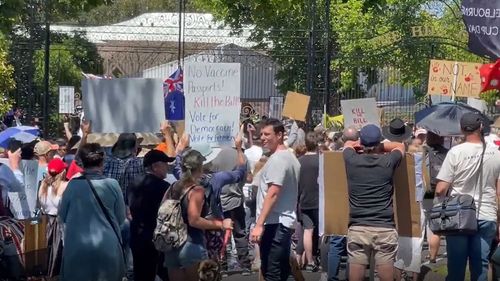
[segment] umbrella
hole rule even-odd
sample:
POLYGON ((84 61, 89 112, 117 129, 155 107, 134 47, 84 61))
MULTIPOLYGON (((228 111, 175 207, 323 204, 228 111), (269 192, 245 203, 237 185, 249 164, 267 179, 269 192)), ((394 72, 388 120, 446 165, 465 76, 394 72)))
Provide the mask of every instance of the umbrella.
POLYGON ((16 134, 12 137, 12 138, 16 140, 20 141, 24 144, 26 143, 30 143, 37 139, 37 136, 34 135, 26 132, 20 132, 16 134))
POLYGON ((16 127, 12 127, 8 128, 0 133, 0 147, 7 148, 8 144, 9 144, 10 138, 15 138, 16 135, 22 132, 37 136, 39 135, 39 129, 35 127, 25 126, 18 126, 16 127))
POLYGON ((482 116, 484 124, 484 133, 488 134, 490 130, 490 120, 478 110, 462 103, 441 103, 419 111, 415 113, 415 122, 417 127, 421 127, 438 135, 443 136, 458 136, 463 135, 460 126, 460 120, 463 115, 470 112, 477 113, 482 116))

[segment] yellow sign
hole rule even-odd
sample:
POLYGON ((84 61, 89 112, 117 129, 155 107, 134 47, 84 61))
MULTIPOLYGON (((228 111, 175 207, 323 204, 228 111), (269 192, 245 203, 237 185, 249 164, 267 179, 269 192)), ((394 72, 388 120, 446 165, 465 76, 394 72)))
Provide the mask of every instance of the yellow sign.
POLYGON ((286 96, 284 107, 282 112, 282 116, 284 116, 294 120, 301 121, 305 121, 308 110, 310 100, 309 96, 294 92, 289 91, 286 96))
POLYGON ((431 60, 429 72, 428 95, 437 95, 452 96, 454 89, 456 89, 455 96, 458 97, 479 97, 481 86, 481 80, 479 70, 482 64, 476 63, 459 62, 439 60, 431 60))

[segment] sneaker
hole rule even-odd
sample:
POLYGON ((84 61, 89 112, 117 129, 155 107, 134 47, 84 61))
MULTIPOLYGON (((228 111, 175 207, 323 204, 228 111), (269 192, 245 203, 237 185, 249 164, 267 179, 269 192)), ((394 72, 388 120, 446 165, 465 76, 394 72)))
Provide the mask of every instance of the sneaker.
POLYGON ((316 272, 320 269, 319 268, 317 265, 313 264, 308 264, 307 266, 306 264, 305 270, 308 272, 316 272))

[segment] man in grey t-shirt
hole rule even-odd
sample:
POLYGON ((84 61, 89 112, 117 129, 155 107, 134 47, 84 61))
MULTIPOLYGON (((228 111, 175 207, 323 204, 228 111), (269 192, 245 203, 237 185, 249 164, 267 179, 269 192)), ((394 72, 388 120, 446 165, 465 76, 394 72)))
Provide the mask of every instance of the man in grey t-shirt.
POLYGON ((284 130, 283 124, 278 119, 267 119, 263 124, 261 131, 261 140, 264 148, 268 149, 272 154, 266 164, 261 171, 259 182, 257 198, 257 218, 256 225, 251 234, 251 240, 260 244, 261 269, 265 281, 286 281, 290 273, 290 267, 289 263, 291 240, 293 226, 296 219, 296 211, 298 192, 298 185, 300 165, 294 154, 287 150, 283 142, 284 130))

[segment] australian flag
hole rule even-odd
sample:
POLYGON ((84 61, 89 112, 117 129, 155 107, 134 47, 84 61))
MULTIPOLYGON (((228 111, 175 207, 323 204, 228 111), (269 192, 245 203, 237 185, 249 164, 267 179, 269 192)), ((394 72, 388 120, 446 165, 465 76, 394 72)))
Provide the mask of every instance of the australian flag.
POLYGON ((164 100, 165 114, 166 120, 172 120, 176 121, 180 120, 184 120, 185 115, 184 111, 185 105, 185 100, 183 88, 183 70, 179 67, 176 71, 165 80, 163 85, 164 95, 164 100))

